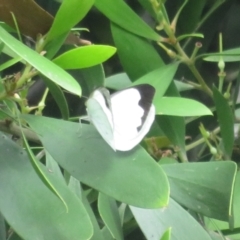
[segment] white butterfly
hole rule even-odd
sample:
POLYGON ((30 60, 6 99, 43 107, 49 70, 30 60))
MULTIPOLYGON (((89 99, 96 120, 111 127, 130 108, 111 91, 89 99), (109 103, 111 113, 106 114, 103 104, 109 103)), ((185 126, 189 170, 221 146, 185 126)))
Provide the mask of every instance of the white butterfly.
POLYGON ((102 88, 95 90, 86 102, 87 111, 89 118, 105 141, 115 150, 124 151, 132 150, 144 137, 148 132, 155 118, 155 108, 152 102, 155 90, 151 85, 145 84, 141 84, 115 93, 110 96, 108 89, 102 88))

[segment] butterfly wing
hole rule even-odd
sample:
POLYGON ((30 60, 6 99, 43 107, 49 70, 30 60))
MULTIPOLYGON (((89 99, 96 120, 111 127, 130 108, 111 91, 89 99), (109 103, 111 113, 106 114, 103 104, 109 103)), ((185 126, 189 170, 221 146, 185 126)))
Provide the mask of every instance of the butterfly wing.
POLYGON ((113 120, 114 127, 113 128, 114 134, 114 138, 115 146, 116 150, 125 151, 131 150, 134 147, 142 140, 149 130, 155 118, 155 108, 152 104, 152 100, 155 92, 155 89, 151 86, 147 84, 138 85, 138 86, 121 91, 116 93, 111 96, 111 101, 113 120))
POLYGON ((104 92, 100 89, 96 89, 91 96, 86 102, 87 111, 88 115, 91 120, 91 121, 105 141, 115 150, 114 136, 113 131, 113 127, 112 114, 109 107, 107 98, 109 97, 110 102, 110 98, 109 92, 104 91, 104 92))

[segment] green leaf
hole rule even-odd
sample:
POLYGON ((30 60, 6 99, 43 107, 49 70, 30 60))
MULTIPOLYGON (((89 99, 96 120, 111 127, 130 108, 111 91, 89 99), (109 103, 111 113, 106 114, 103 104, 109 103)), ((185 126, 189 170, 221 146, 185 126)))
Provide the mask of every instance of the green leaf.
POLYGON ((11 27, 7 24, 4 22, 0 22, 0 26, 6 30, 7 32, 12 33, 16 33, 16 30, 15 29, 11 27))
POLYGON ((61 68, 66 69, 74 69, 85 68, 100 64, 108 59, 116 52, 116 48, 115 47, 100 45, 90 45, 88 46, 84 46, 76 48, 64 53, 53 60, 53 62, 61 67, 61 68))
POLYGON ((182 153, 185 153, 185 126, 184 119, 181 117, 176 116, 158 115, 157 120, 157 122, 162 130, 166 136, 171 142, 171 143, 182 151, 182 153))
MULTIPOLYGON (((130 87, 131 85, 135 85, 144 83, 148 83, 155 87, 156 91, 155 95, 160 97, 163 96, 167 88, 172 80, 175 73, 177 64, 168 64, 170 65, 160 67, 153 71, 146 74, 138 79, 132 84, 131 80, 130 79, 126 73, 121 73, 110 76, 105 79, 105 86, 112 89, 117 90, 122 90, 122 89, 130 87)), ((190 85, 176 80, 174 82, 176 85, 179 91, 184 91, 193 89, 194 88, 190 85)))
POLYGON ((7 68, 8 68, 21 61, 23 59, 21 57, 18 57, 11 59, 6 62, 4 62, 4 63, 0 65, 0 71, 2 71, 6 69, 7 68))
POLYGON ((66 120, 69 118, 69 111, 67 101, 61 89, 58 85, 51 81, 47 78, 44 76, 42 76, 42 79, 46 85, 49 89, 60 110, 61 112, 62 118, 66 120))
POLYGON ((233 49, 226 50, 221 53, 211 53, 198 56, 199 57, 205 57, 203 59, 203 60, 211 62, 219 62, 220 58, 221 59, 225 62, 235 62, 240 61, 240 48, 235 48, 233 49), (208 56, 206 57, 203 56, 208 56))
POLYGON ((12 118, 13 120, 15 117, 16 112, 15 114, 15 112, 17 108, 17 105, 14 101, 10 100, 7 99, 7 100, 2 101, 3 105, 0 109, 0 119, 12 118))
POLYGON ((56 239, 60 240, 73 239, 89 239, 92 233, 92 227, 88 216, 82 204, 72 192, 68 189, 66 185, 61 182, 46 169, 45 172, 51 180, 60 193, 64 198, 68 206, 69 211, 67 213, 62 203, 43 183, 35 172, 25 151, 24 151, 10 139, 4 135, 0 133, 0 150, 1 154, 0 163, 0 195, 5 197, 0 197, 0 211, 6 220, 17 233, 24 239, 30 239, 34 240, 41 239, 56 239))
POLYGON ((157 17, 156 14, 153 9, 152 3, 148 0, 138 0, 138 1, 147 12, 153 17, 155 21, 157 21, 157 17))
POLYGON ((86 184, 120 201, 137 206, 145 208, 156 208, 167 205, 169 192, 168 183, 165 175, 156 162, 139 146, 128 152, 114 152, 106 142, 101 137, 95 128, 86 124, 82 124, 79 133, 79 124, 75 123, 38 116, 24 115, 23 117, 38 135, 46 149, 56 161, 74 177, 86 184))
POLYGON ((184 91, 195 89, 194 88, 192 85, 182 82, 178 80, 174 80, 174 84, 175 84, 179 92, 184 91))
POLYGON ((94 90, 100 87, 104 86, 104 81, 105 79, 103 67, 102 65, 95 65, 95 66, 88 68, 77 70, 77 75, 78 75, 80 80, 79 82, 83 89, 83 96, 87 96, 91 94, 94 90))
POLYGON ((105 81, 105 85, 108 89, 109 88, 116 90, 120 90, 131 86, 132 82, 131 81, 126 73, 119 73, 106 78, 105 81))
POLYGON ((164 95, 170 84, 171 83, 176 72, 178 67, 178 63, 173 63, 175 64, 171 64, 164 66, 162 66, 148 73, 136 80, 133 84, 134 85, 136 85, 146 83, 150 84, 154 87, 156 91, 154 99, 154 103, 156 103, 156 101, 164 95))
POLYGON ((100 193, 99 194, 98 205, 98 209, 101 217, 107 227, 111 233, 114 239, 120 239, 118 240, 124 239, 123 234, 120 218, 117 205, 115 200, 111 198, 104 194, 100 193))
MULTIPOLYGON (((206 1, 208 0, 197 1, 199 0, 191 0, 185 5, 183 10, 179 17, 179 19, 177 25, 179 29, 180 30, 185 33, 190 33, 194 32, 200 27, 199 25, 203 23, 202 19, 204 18, 203 15, 208 14, 204 10, 206 6, 206 1), (188 20, 186 22, 186 16, 188 20)), ((180 5, 176 7, 179 8, 181 4, 182 2, 183 1, 177 3, 179 3, 180 5)))
POLYGON ((225 151, 225 152, 230 159, 231 156, 234 143, 234 121, 233 114, 228 102, 215 86, 213 88, 213 96, 216 108, 216 110, 220 126, 223 143, 225 151))
MULTIPOLYGON (((236 180, 234 184, 233 203, 233 207, 234 229, 230 230, 229 230, 229 234, 233 234, 233 232, 238 233, 239 233, 240 225, 240 217, 239 213, 240 205, 240 172, 238 171, 236 175, 236 180)), ((215 219, 210 219, 206 217, 204 222, 205 222, 207 227, 212 230, 225 230, 229 229, 229 223, 227 222, 220 221, 215 219)))
POLYGON ((228 161, 230 162, 218 162, 196 163, 168 164, 161 165, 168 177, 170 184, 172 198, 184 206, 202 214, 206 216, 226 221, 228 221, 231 214, 233 188, 236 172, 236 163, 228 161))
POLYGON ((1 213, 0 214, 0 239, 2 240, 6 240, 7 239, 6 236, 6 228, 4 219, 1 213))
MULTIPOLYGON (((174 145, 178 147, 180 151, 179 152, 181 159, 181 161, 186 161, 187 157, 186 158, 185 141, 185 125, 184 118, 182 117, 176 116, 158 115, 156 118, 158 124, 166 136, 172 143, 174 145)), ((166 93, 167 96, 179 96, 179 94, 173 82, 172 82, 169 87, 166 93)))
POLYGON ((78 180, 71 176, 70 179, 69 184, 69 188, 81 199, 91 221, 93 228, 93 234, 90 239, 93 240, 106 240, 104 239, 102 234, 97 220, 91 207, 84 193, 78 180))
POLYGON ((79 85, 73 77, 65 71, 53 63, 49 60, 40 55, 36 52, 32 50, 17 40, 8 33, 2 28, 0 26, 0 40, 3 42, 12 50, 22 58, 29 63, 40 72, 45 76, 50 79, 57 84, 72 93, 81 96, 81 89, 79 85))
POLYGON ((233 210, 234 222, 234 226, 240 228, 240 217, 239 213, 240 205, 240 173, 239 171, 237 172, 236 181, 234 186, 233 203, 233 210))
POLYGON ((104 240, 115 240, 106 226, 102 228, 101 231, 102 234, 104 238, 104 240))
POLYGON ((64 44, 69 35, 69 32, 66 32, 64 33, 56 38, 55 38, 49 42, 48 42, 44 48, 44 49, 46 52, 45 57, 49 59, 51 59, 57 54, 59 50, 64 44))
POLYGON ((196 37, 200 38, 204 38, 204 35, 199 33, 194 33, 190 34, 184 34, 178 37, 177 36, 177 41, 180 41, 186 38, 196 37))
POLYGON ((65 183, 65 179, 64 178, 61 170, 58 164, 57 163, 47 151, 45 151, 46 159, 46 167, 48 170, 50 172, 58 178, 61 182, 65 183))
POLYGON ((169 204, 165 209, 158 209, 154 210, 137 208, 132 206, 130 208, 137 222, 147 239, 151 239, 156 240, 160 239, 167 229, 171 226, 172 232, 171 236, 171 240, 184 240, 188 239, 201 240, 212 240, 208 234, 200 224, 184 209, 179 205, 171 198, 169 204))
POLYGON ((23 239, 19 237, 16 232, 14 232, 9 236, 8 240, 21 240, 23 239))
POLYGON ((94 2, 94 0, 80 0, 82 1, 76 0, 70 0, 66 1, 63 1, 54 19, 54 21, 47 35, 47 37, 46 41, 50 41, 55 38, 71 30, 71 28, 75 26, 78 22, 82 20, 92 6, 94 2))
POLYGON ((145 38, 150 39, 156 41, 160 41, 161 37, 149 26, 138 16, 136 14, 124 1, 120 0, 95 0, 94 4, 98 10, 102 12, 106 17, 110 19, 110 21, 118 25, 122 28, 130 32, 145 38))
POLYGON ((160 98, 155 98, 154 104, 156 108, 156 114, 161 115, 184 116, 182 117, 197 116, 212 115, 212 113, 209 108, 208 108, 204 105, 201 103, 194 100, 190 99, 175 97, 164 97, 160 98))
POLYGON ((169 227, 164 233, 161 238, 161 240, 171 240, 171 229, 173 228, 169 227))
POLYGON ((114 24, 111 24, 111 30, 115 44, 118 50, 117 52, 121 62, 126 72, 132 81, 133 81, 154 70, 164 65, 162 60, 151 43, 146 40, 128 32, 114 24))
MULTIPOLYGON (((21 133, 25 147, 29 157, 29 159, 34 169, 40 178, 47 187, 61 200, 66 209, 66 213, 67 212, 69 211, 68 206, 64 198, 54 185, 51 180, 52 179, 49 179, 47 174, 45 172, 45 167, 42 166, 41 162, 38 161, 32 151, 23 132, 22 127, 19 123, 21 129, 21 133)), ((20 124, 20 121, 19 122, 20 124)))

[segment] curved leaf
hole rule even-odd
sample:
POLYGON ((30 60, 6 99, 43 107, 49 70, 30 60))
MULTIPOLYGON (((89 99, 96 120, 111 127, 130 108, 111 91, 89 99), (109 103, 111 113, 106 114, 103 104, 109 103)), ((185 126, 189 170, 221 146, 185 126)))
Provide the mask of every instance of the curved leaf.
POLYGON ((209 108, 208 108, 204 105, 201 103, 191 99, 182 98, 178 97, 164 97, 160 99, 156 98, 154 100, 154 104, 156 108, 156 114, 161 115, 183 116, 185 117, 188 116, 197 116, 212 115, 212 113, 209 108))
POLYGON ((116 48, 110 46, 98 45, 88 45, 90 46, 85 46, 73 49, 69 51, 64 53, 53 60, 53 62, 60 66, 61 68, 66 69, 75 69, 91 67, 95 65, 97 65, 105 61, 111 57, 116 51, 116 48))
POLYGON ((167 205, 169 194, 169 186, 165 175, 156 162, 139 146, 128 152, 114 152, 111 148, 101 137, 94 127, 82 124, 79 133, 79 124, 75 123, 38 116, 24 115, 24 118, 38 135, 46 149, 59 164, 73 176, 82 182, 120 201, 130 204, 145 208, 156 208, 167 205))
POLYGON ((93 240, 105 240, 102 235, 101 231, 96 218, 88 200, 83 191, 79 181, 73 177, 71 175, 69 182, 69 187, 76 195, 80 197, 87 212, 89 217, 90 217, 94 232, 90 239, 93 240))
MULTIPOLYGON (((185 142, 185 125, 184 118, 179 116, 178 116, 157 115, 156 120, 162 130, 165 134, 167 138, 171 141, 173 145, 177 146, 180 150, 179 153, 180 158, 181 156, 181 161, 186 161, 187 159, 186 155, 185 142)), ((172 81, 166 93, 167 96, 179 96, 179 94, 173 82, 172 81)))
POLYGON ((99 193, 98 204, 98 209, 102 219, 107 227, 111 233, 114 239, 124 240, 123 234, 120 217, 119 214, 117 205, 115 200, 101 193, 99 193))
POLYGON ((233 185, 235 180, 236 170, 236 163, 230 162, 219 162, 197 163, 171 164, 165 164, 161 166, 165 171, 170 182, 171 192, 171 197, 184 206, 202 214, 206 216, 225 221, 229 221, 231 213, 232 203, 233 185))
POLYGON ((173 228, 169 227, 164 233, 161 238, 160 240, 171 240, 171 229, 173 228))
POLYGON ((115 44, 118 50, 117 52, 121 62, 126 72, 131 79, 133 81, 154 70, 164 65, 164 63, 161 58, 150 42, 125 30, 114 24, 111 24, 111 30, 115 44))
POLYGON ((72 76, 52 62, 26 46, 13 37, 8 33, 1 27, 0 28, 0 40, 5 43, 8 47, 25 60, 45 76, 60 86, 64 88, 70 92, 75 94, 81 96, 81 90, 80 86, 72 76))
POLYGON ((104 15, 110 19, 110 21, 118 25, 122 28, 130 32, 138 35, 145 38, 150 39, 157 41, 160 41, 161 37, 149 26, 138 16, 136 14, 124 1, 120 0, 95 0, 94 4, 98 10, 102 12, 104 15))
POLYGON ((44 76, 42 76, 42 78, 45 84, 46 84, 50 91, 59 108, 61 112, 62 118, 66 120, 69 118, 69 111, 67 101, 61 89, 58 85, 51 81, 47 78, 44 76))
POLYGON ((123 72, 123 73, 116 74, 106 78, 105 81, 105 86, 112 89, 116 90, 120 90, 131 86, 132 83, 130 79, 127 74, 123 72))
POLYGON ((94 0, 80 0, 82 1, 76 0, 69 0, 67 1, 63 1, 54 19, 54 21, 48 33, 47 34, 47 41, 50 41, 55 38, 71 30, 71 28, 75 26, 87 13, 89 11, 93 4, 94 0))
POLYGON ((70 239, 89 239, 92 234, 92 227, 88 216, 81 202, 64 184, 43 167, 45 173, 63 197, 67 204, 69 211, 67 212, 62 203, 44 184, 40 179, 34 170, 26 153, 16 144, 11 139, 0 133, 0 150, 1 154, 0 163, 0 211, 6 220, 11 226, 23 239, 42 240, 47 238, 63 240, 70 239))
POLYGON ((230 107, 228 102, 215 86, 213 88, 213 96, 216 108, 216 110, 220 126, 221 132, 225 153, 230 158, 232 154, 232 151, 234 143, 234 122, 233 113, 230 107))
POLYGON ((155 240, 159 240, 169 227, 171 227, 171 240, 184 240, 188 239, 201 240, 211 240, 211 238, 203 227, 184 209, 171 198, 169 204, 165 209, 158 209, 154 210, 137 208, 132 206, 130 208, 136 220, 147 239, 155 240))
POLYGON ((200 33, 192 33, 190 34, 185 34, 181 35, 178 37, 177 38, 178 41, 180 41, 186 38, 194 37, 203 38, 204 38, 204 35, 200 33))
POLYGON ((156 105, 157 100, 163 96, 171 83, 176 72, 178 67, 178 63, 174 63, 174 64, 165 65, 158 68, 148 73, 136 80, 133 84, 134 85, 146 83, 150 84, 154 87, 155 87, 156 92, 154 98, 154 102, 156 105))

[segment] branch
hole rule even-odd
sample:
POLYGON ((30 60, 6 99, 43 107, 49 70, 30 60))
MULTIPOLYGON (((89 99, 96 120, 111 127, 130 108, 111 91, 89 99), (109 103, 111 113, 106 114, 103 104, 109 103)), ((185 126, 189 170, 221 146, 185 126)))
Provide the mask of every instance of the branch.
POLYGON ((26 128, 22 128, 22 132, 21 131, 20 127, 13 122, 10 122, 5 120, 1 120, 0 123, 0 131, 1 131, 15 135, 21 137, 23 132, 26 138, 29 140, 39 144, 41 142, 39 138, 36 133, 35 133, 31 130, 26 128))

